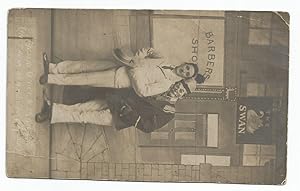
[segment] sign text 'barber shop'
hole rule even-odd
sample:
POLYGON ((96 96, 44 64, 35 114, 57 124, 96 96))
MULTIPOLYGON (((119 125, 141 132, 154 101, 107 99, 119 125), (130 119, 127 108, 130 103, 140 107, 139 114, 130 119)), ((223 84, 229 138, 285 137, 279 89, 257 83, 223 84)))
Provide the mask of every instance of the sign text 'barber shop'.
MULTIPOLYGON (((214 70, 216 56, 215 51, 216 51, 215 40, 214 36, 215 37, 214 33, 210 31, 211 32, 205 32, 206 43, 207 49, 206 53, 207 55, 207 59, 205 65, 205 71, 202 72, 202 73, 206 79, 209 79, 211 76, 214 70)), ((192 59, 191 57, 192 62, 198 64, 198 53, 199 41, 197 38, 193 38, 192 41, 192 59)))

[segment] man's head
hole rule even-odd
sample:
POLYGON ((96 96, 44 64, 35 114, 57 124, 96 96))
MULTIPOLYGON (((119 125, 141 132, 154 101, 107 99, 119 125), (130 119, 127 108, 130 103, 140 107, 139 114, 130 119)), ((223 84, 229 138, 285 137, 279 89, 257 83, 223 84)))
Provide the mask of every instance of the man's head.
POLYGON ((185 79, 187 80, 182 80, 178 82, 175 83, 170 89, 168 93, 169 96, 173 98, 181 98, 187 94, 191 93, 192 90, 193 92, 196 88, 196 83, 195 79, 185 79))
POLYGON ((184 63, 180 65, 175 67, 175 73, 179 76, 185 79, 188 79, 193 77, 197 75, 199 70, 198 67, 198 65, 193 63, 184 63))

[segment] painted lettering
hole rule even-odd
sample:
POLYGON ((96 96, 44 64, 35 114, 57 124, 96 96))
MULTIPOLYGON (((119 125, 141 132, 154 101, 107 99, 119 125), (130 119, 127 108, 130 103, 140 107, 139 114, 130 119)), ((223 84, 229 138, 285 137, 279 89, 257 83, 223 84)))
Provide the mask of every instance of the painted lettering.
POLYGON ((205 34, 206 38, 209 38, 213 36, 214 35, 213 32, 208 32, 206 33, 205 34))

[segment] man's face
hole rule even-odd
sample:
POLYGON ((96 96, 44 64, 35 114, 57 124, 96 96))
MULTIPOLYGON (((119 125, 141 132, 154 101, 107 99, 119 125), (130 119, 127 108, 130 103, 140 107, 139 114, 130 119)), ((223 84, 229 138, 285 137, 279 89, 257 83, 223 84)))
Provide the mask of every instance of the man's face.
POLYGON ((187 64, 182 64, 178 66, 175 69, 176 74, 181 77, 185 79, 189 78, 193 76, 195 72, 195 69, 193 65, 187 64))
POLYGON ((181 82, 179 82, 175 84, 170 88, 168 95, 174 98, 182 98, 183 96, 187 94, 187 90, 186 90, 181 82))

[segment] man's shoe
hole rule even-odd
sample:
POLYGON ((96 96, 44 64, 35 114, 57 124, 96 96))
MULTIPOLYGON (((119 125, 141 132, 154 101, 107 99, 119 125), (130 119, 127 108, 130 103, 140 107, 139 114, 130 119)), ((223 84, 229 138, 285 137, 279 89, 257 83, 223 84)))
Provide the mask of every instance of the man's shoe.
POLYGON ((50 105, 48 105, 47 101, 44 101, 43 105, 42 110, 41 112, 36 114, 35 116, 35 120, 37 123, 41 123, 49 119, 50 119, 50 115, 51 111, 50 105))
POLYGON ((51 118, 52 103, 49 98, 48 95, 49 97, 49 92, 46 91, 50 89, 48 89, 44 88, 43 91, 43 103, 42 107, 41 112, 37 113, 35 116, 35 120, 37 123, 41 123, 47 120, 50 120, 51 118))
POLYGON ((46 84, 48 80, 48 75, 44 74, 42 75, 41 75, 39 79, 39 83, 42 85, 46 84))

